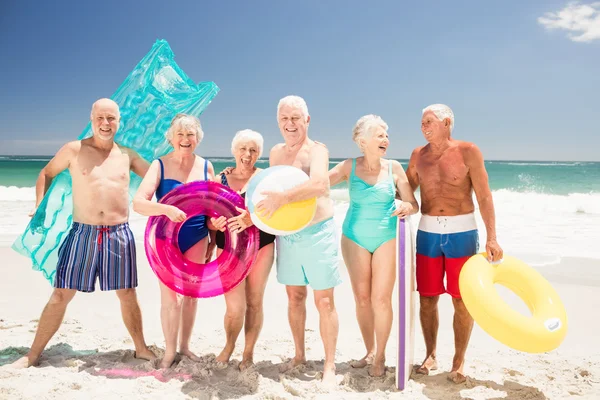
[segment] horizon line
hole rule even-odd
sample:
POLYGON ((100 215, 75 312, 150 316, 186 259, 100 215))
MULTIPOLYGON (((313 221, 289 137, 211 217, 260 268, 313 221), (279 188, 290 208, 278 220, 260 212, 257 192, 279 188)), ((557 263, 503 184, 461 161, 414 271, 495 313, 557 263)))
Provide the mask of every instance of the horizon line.
MULTIPOLYGON (((484 161, 507 162, 570 162, 575 163, 579 162, 592 163, 599 163, 600 160, 555 160, 545 159, 541 160, 525 159, 494 159, 490 158, 488 159, 484 159, 484 161)), ((0 154, 0 157, 32 157, 30 158, 38 157, 51 158, 55 155, 48 155, 14 154, 0 154)), ((203 156, 201 157, 209 159, 220 158, 235 158, 231 155, 225 156, 216 155, 218 156, 203 156)), ((330 160, 342 160, 347 159, 353 157, 330 157, 330 160)), ((388 157, 389 159, 398 160, 403 160, 407 161, 411 158, 402 158, 388 157)), ((268 161, 269 157, 261 157, 257 160, 268 161)))

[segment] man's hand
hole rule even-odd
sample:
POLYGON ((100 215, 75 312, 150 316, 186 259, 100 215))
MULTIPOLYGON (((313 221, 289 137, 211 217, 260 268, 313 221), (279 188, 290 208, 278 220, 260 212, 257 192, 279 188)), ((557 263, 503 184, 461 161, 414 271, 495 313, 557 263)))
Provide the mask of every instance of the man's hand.
POLYGON ((281 192, 263 191, 265 192, 260 193, 265 196, 261 201, 256 204, 256 213, 268 219, 271 218, 275 211, 285 204, 285 195, 281 192))
POLYGON ((503 251, 495 239, 488 239, 486 243, 486 250, 489 262, 494 262, 501 261, 503 257, 503 251))
POLYGON ((226 167, 226 168, 222 170, 219 174, 219 175, 222 174, 227 175, 231 173, 234 169, 234 167, 226 167))

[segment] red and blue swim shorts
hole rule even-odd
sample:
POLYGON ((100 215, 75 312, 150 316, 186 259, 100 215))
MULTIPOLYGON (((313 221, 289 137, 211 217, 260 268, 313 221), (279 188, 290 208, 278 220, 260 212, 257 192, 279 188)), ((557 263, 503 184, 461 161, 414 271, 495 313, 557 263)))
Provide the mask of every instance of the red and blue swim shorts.
POLYGON ((416 269, 417 289, 421 296, 437 296, 444 293, 448 293, 454 298, 461 298, 459 287, 459 278, 462 267, 469 258, 478 252, 479 243, 477 226, 474 213, 462 215, 452 216, 436 216, 422 215, 419 225, 416 243, 417 252, 416 259, 416 269), (444 286, 444 277, 447 281, 444 286))

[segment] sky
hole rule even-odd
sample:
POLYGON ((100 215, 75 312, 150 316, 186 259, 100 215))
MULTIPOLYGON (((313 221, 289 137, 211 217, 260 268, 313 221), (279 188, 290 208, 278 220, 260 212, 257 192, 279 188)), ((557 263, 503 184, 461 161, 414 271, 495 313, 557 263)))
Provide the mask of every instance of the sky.
POLYGON ((309 136, 328 145, 332 157, 353 157, 360 154, 351 137, 354 124, 363 114, 378 114, 388 123, 391 144, 387 156, 407 159, 414 148, 425 143, 420 130, 421 109, 432 103, 447 103, 455 112, 454 138, 475 142, 488 160, 577 160, 600 161, 599 95, 600 87, 600 3, 532 0, 427 2, 314 0, 192 1, 55 1, 20 2, 0 1, 0 154, 51 155, 65 142, 75 139, 87 125, 91 105, 99 97, 109 97, 159 38, 169 41, 177 63, 193 81, 214 81, 221 90, 200 118, 206 135, 197 153, 207 157, 230 156, 230 142, 236 131, 248 128, 263 133, 266 149, 281 141, 276 118, 277 101, 290 93, 305 98, 311 117, 309 136))

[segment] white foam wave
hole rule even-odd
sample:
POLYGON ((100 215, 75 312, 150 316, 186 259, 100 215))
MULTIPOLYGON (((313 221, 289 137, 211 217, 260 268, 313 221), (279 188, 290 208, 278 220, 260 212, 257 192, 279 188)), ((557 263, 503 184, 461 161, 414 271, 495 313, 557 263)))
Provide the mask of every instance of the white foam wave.
POLYGON ((0 186, 0 201, 12 202, 29 201, 35 201, 35 187, 21 187, 10 186, 8 187, 4 186, 0 186))
MULTIPOLYGON (((579 257, 600 258, 600 249, 597 244, 600 239, 600 193, 575 193, 567 195, 556 195, 537 193, 525 193, 502 189, 493 192, 496 215, 496 227, 498 240, 506 254, 514 255, 536 267, 558 263, 562 257, 579 257)), ((33 187, 23 188, 0 186, 0 235, 10 235, 16 238, 25 228, 29 220, 27 214, 34 207, 35 192, 33 187)), ((338 187, 330 192, 334 202, 334 218, 339 234, 349 205, 348 189, 338 187)), ((144 230, 147 219, 130 210, 130 222, 138 241, 143 241, 144 230)), ((485 225, 478 209, 475 213, 480 233, 480 250, 485 250, 486 236, 485 225)), ((415 230, 421 215, 417 214, 411 220, 411 224, 415 230)), ((420 203, 419 191, 415 195, 420 203)))
POLYGON ((497 164, 501 164, 517 166, 578 166, 582 164, 579 162, 569 162, 565 163, 557 162, 545 162, 547 163, 541 162, 509 162, 503 163, 505 162, 501 162, 497 164))

